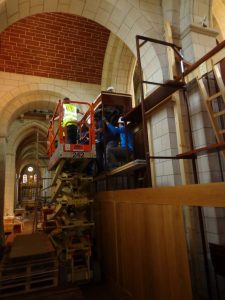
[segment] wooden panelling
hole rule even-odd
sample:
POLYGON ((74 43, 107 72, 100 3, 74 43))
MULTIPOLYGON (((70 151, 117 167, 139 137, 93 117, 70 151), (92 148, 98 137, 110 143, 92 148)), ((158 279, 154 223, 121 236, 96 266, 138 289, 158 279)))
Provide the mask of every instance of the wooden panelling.
POLYGON ((96 196, 99 205, 101 222, 102 227, 99 231, 102 235, 104 259, 103 263, 104 273, 111 278, 113 284, 118 290, 122 300, 148 300, 192 300, 192 293, 183 218, 183 205, 193 206, 204 206, 225 207, 225 183, 211 183, 213 184, 195 185, 173 187, 125 190, 100 193, 96 196))
POLYGON ((110 270, 110 272, 104 275, 114 282, 118 281, 117 280, 117 272, 116 239, 116 227, 114 215, 114 202, 110 201, 111 202, 102 202, 100 207, 100 221, 99 223, 101 227, 101 238, 100 236, 102 250, 101 248, 101 256, 102 262, 105 268, 105 270, 110 270))
POLYGON ((222 183, 213 183, 193 185, 188 185, 172 187, 146 188, 131 190, 112 191, 104 192, 99 192, 97 198, 100 199, 105 198, 105 200, 121 201, 126 202, 134 201, 137 203, 160 204, 178 205, 197 206, 206 206, 221 207, 225 207, 225 183, 221 182, 222 183))
POLYGON ((119 282, 122 288, 132 295, 131 299, 163 299, 191 299, 189 274, 188 269, 182 219, 182 213, 180 208, 176 206, 167 206, 140 204, 118 203, 117 206, 118 249, 119 271, 119 282), (184 288, 186 292, 184 296, 183 293, 184 288), (184 254, 185 260, 182 259, 184 254))

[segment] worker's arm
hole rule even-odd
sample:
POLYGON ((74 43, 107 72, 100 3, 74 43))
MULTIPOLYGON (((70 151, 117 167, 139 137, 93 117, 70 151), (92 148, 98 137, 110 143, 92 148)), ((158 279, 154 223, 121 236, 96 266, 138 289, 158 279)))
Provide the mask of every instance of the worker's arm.
POLYGON ((95 129, 96 134, 98 132, 103 132, 105 130, 102 128, 99 128, 95 129))
POLYGON ((82 113, 77 107, 77 113, 82 114, 80 115, 84 115, 83 111, 82 113))
POLYGON ((115 127, 110 123, 106 120, 105 121, 105 122, 108 128, 114 135, 119 134, 124 132, 124 127, 118 128, 119 127, 115 127))

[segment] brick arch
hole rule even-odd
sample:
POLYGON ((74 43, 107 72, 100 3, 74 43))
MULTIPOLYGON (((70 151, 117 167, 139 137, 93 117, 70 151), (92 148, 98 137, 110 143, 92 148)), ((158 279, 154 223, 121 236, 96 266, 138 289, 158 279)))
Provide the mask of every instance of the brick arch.
POLYGON ((96 84, 101 84, 102 69, 105 51, 109 36, 109 30, 95 22, 86 18, 78 16, 56 12, 48 12, 29 16, 14 23, 4 30, 1 34, 0 71, 36 76, 96 84))
POLYGON ((5 5, 0 5, 0 14, 3 20, 0 24, 0 32, 7 28, 10 25, 23 18, 37 14, 53 12, 58 12, 75 15, 87 18, 100 24, 115 34, 125 42, 135 52, 135 40, 131 39, 131 37, 135 37, 135 34, 144 34, 151 31, 152 37, 157 37, 159 28, 159 23, 157 30, 153 23, 157 15, 157 19, 162 18, 159 12, 160 8, 160 3, 156 1, 150 4, 145 3, 144 11, 140 9, 139 1, 134 1, 130 4, 127 0, 115 1, 104 0, 98 1, 75 0, 60 4, 58 1, 39 1, 38 3, 32 0, 26 1, 26 4, 22 3, 18 0, 10 1, 5 0, 5 5), (146 15, 146 11, 148 11, 148 16, 146 15))

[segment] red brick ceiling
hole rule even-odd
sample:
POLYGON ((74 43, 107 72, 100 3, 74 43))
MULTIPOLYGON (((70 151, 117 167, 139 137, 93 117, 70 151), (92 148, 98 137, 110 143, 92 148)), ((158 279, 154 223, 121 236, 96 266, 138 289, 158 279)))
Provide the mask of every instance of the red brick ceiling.
POLYGON ((68 14, 58 13, 43 13, 37 15, 31 16, 21 20, 13 24, 0 34, 0 71, 39 76, 97 84, 101 84, 101 79, 104 56, 109 36, 109 30, 94 22, 85 18, 68 14))

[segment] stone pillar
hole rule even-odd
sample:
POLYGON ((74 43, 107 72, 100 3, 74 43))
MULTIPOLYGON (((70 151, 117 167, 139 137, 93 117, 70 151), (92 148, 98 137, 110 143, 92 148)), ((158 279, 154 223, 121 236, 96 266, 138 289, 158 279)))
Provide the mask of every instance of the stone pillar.
MULTIPOLYGON (((188 100, 190 111, 194 148, 202 147, 216 142, 215 137, 206 108, 201 97, 196 80, 194 81, 188 86, 188 100)), ((216 46, 216 37, 218 33, 216 30, 206 27, 194 24, 190 24, 181 34, 183 52, 185 60, 194 63, 216 46)), ((203 262, 203 249, 202 249, 197 212, 195 208, 191 209, 185 211, 185 215, 190 225, 186 228, 189 241, 190 251, 192 263, 192 267, 194 287, 201 295, 207 295, 206 279, 203 262)), ((202 210, 205 226, 205 235, 206 243, 210 242, 214 242, 218 243, 220 240, 224 240, 225 233, 224 226, 224 209, 209 207, 202 210)), ((198 157, 197 162, 198 175, 200 183, 204 183, 216 181, 221 181, 221 177, 219 167, 217 154, 207 153, 198 157)))
MULTIPOLYGON (((176 131, 174 113, 173 107, 173 103, 168 103, 167 106, 153 114, 150 121, 151 134, 150 132, 151 137, 149 140, 151 141, 150 148, 150 154, 153 156, 171 157, 177 155, 177 146, 176 131)), ((180 169, 178 160, 167 159, 155 159, 151 162, 154 167, 154 172, 153 177, 155 177, 155 186, 164 186, 177 185, 181 184, 181 180, 180 169)))
POLYGON ((206 54, 207 53, 213 48, 216 46, 216 38, 218 34, 218 31, 214 29, 210 28, 208 28, 194 24, 190 24, 181 34, 181 42, 184 56, 185 60, 186 60, 192 63, 196 61, 206 54))
POLYGON ((4 236, 3 217, 4 206, 5 182, 5 171, 6 153, 6 137, 2 136, 0 138, 0 188, 1 186, 0 191, 0 248, 4 243, 4 236))
POLYGON ((6 168, 5 175, 6 173, 5 180, 5 188, 4 207, 4 215, 10 215, 10 216, 14 214, 15 192, 15 154, 9 153, 7 153, 6 156, 6 168))
MULTIPOLYGON (((211 124, 208 115, 207 111, 202 99, 196 82, 192 82, 188 89, 188 100, 189 104, 193 139, 195 149, 210 144, 215 143, 215 138, 211 124)), ((194 24, 191 24, 181 33, 182 45, 185 60, 193 63, 202 57, 212 49, 216 46, 216 36, 219 34, 216 30, 198 25, 194 24)), ((199 174, 199 182, 204 183, 221 180, 218 176, 219 170, 218 159, 213 155, 205 154, 200 157, 197 161, 199 174), (213 166, 213 172, 209 169, 213 166), (212 165, 211 160, 215 161, 212 165)))

